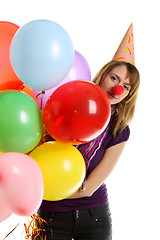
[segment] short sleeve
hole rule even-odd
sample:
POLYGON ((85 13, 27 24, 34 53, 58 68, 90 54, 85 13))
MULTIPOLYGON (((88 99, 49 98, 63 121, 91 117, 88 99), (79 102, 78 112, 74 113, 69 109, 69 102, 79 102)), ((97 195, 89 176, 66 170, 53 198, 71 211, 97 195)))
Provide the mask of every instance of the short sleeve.
POLYGON ((126 126, 123 130, 119 132, 117 136, 114 138, 112 138, 112 140, 109 145, 108 147, 111 147, 120 143, 128 140, 130 135, 130 130, 128 126, 126 126))

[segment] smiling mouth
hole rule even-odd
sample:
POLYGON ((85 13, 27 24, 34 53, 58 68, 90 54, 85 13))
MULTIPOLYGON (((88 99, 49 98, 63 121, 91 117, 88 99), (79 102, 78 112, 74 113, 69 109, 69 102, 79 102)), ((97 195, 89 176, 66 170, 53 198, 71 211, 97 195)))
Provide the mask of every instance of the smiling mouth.
POLYGON ((116 97, 110 93, 108 91, 107 94, 110 99, 116 99, 116 97))

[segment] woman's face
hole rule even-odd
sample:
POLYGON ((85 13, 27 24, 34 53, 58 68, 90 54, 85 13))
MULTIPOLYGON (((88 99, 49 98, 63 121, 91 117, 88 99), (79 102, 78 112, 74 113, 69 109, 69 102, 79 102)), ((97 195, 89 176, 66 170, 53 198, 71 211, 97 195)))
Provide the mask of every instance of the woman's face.
POLYGON ((112 69, 106 76, 104 79, 104 80, 101 85, 101 87, 107 94, 109 98, 111 105, 117 104, 118 103, 122 101, 129 93, 131 89, 131 84, 130 86, 129 78, 127 75, 127 67, 124 65, 120 65, 122 66, 117 66, 112 69), (121 85, 124 89, 123 93, 120 95, 115 95, 113 89, 116 85, 121 85))

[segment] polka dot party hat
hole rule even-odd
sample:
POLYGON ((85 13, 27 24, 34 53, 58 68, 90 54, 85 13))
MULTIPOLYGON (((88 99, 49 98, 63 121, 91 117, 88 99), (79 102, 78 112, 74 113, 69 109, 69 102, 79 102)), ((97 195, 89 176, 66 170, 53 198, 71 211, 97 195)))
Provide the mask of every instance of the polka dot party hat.
POLYGON ((134 65, 135 65, 134 49, 133 32, 133 25, 131 22, 131 24, 127 31, 116 52, 112 60, 119 61, 123 61, 128 62, 134 65))

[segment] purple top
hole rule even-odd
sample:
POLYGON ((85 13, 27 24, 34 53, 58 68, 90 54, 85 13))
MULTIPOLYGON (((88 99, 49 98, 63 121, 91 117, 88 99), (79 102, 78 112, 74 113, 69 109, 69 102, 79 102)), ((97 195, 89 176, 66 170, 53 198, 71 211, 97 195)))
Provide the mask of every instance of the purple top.
MULTIPOLYGON (((108 203, 108 196, 106 186, 104 183, 94 192, 93 196, 74 199, 66 199, 58 201, 49 201, 43 200, 40 209, 51 211, 60 212, 70 211, 76 209, 82 209, 93 208, 97 207, 102 206, 108 203)), ((87 172, 88 176, 92 170, 96 167, 101 160, 104 154, 106 149, 120 143, 128 140, 130 133, 130 131, 128 125, 125 129, 120 132, 119 133, 116 138, 114 138, 110 130, 103 140, 101 147, 100 147, 91 161, 87 172)))

